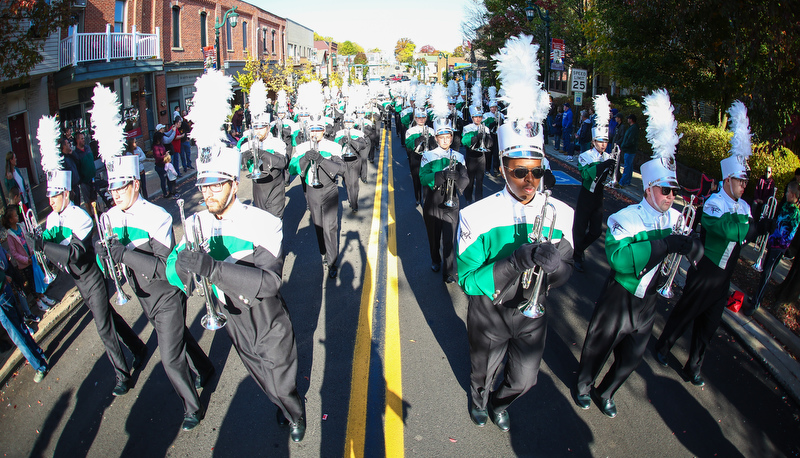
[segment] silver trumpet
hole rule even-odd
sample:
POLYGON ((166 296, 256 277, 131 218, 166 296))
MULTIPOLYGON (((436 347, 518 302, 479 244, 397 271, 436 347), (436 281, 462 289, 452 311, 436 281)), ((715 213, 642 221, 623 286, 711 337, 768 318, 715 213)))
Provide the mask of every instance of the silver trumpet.
MULTIPOLYGON (((225 326, 227 322, 227 317, 219 311, 217 304, 212 291, 210 282, 208 278, 193 274, 192 276, 193 280, 197 286, 198 290, 202 291, 201 295, 205 298, 206 309, 207 313, 201 318, 201 323, 204 328, 211 331, 215 331, 225 326)), ((192 237, 190 240, 184 209, 184 200, 179 198, 176 202, 179 207, 180 215, 186 241, 186 249, 197 252, 201 251, 208 252, 208 243, 203 237, 202 229, 199 218, 195 217, 193 221, 192 232, 192 237)))
MULTIPOLYGON (((319 179, 319 164, 312 160, 308 169, 309 179, 308 181, 310 186, 314 188, 320 188, 323 186, 319 179)), ((317 151, 319 143, 317 140, 313 140, 312 144, 312 148, 317 151)))
POLYGON ((44 275, 44 280, 46 284, 50 284, 55 280, 56 276, 50 269, 47 264, 47 260, 43 252, 36 250, 34 250, 35 244, 33 239, 35 234, 41 236, 43 230, 36 222, 36 218, 32 209, 29 208, 23 215, 24 221, 23 227, 24 229, 24 235, 27 244, 30 249, 33 250, 36 260, 41 267, 44 275))
MULTIPOLYGON (((455 180, 451 178, 447 178, 445 184, 444 188, 442 192, 445 197, 444 206, 450 208, 456 207, 458 204, 455 187, 455 180)), ((454 170, 458 162, 454 159, 454 150, 450 149, 449 164, 445 170, 454 170)))
MULTIPOLYGON (((667 277, 665 282, 657 291, 661 296, 669 299, 674 297, 673 287, 674 279, 679 269, 681 261, 683 256, 676 253, 672 253, 667 255, 661 265, 661 274, 667 277)), ((696 215, 696 207, 693 203, 696 195, 692 195, 688 204, 684 206, 682 213, 678 218, 672 231, 672 234, 685 235, 691 234, 696 215)))
MULTIPOLYGON (((763 234, 758 237, 755 243, 755 248, 759 253, 757 260, 753 265, 753 269, 758 272, 762 272, 764 268, 764 261, 767 250, 767 242, 770 234, 763 234)), ((773 196, 769 197, 762 210, 760 219, 770 219, 774 218, 777 209, 776 188, 773 192, 773 196)))
POLYGON ((613 188, 618 186, 617 169, 618 171, 620 163, 621 157, 621 151, 619 145, 614 145, 611 155, 615 162, 614 169, 610 172, 610 176, 607 180, 605 184, 606 187, 611 187, 613 188))
POLYGON ((342 159, 348 162, 357 160, 357 155, 354 151, 351 142, 350 130, 349 127, 346 131, 346 140, 345 144, 342 149, 343 151, 342 155, 342 159))
MULTIPOLYGON (((544 304, 539 301, 543 282, 545 275, 541 270, 541 267, 537 266, 523 272, 521 279, 521 286, 526 290, 531 288, 531 283, 533 282, 530 298, 518 307, 524 316, 531 318, 537 318, 545 315, 545 309, 544 304)), ((536 216, 529 239, 533 243, 542 243, 552 239, 554 234, 557 214, 555 206, 549 200, 551 193, 550 189, 543 192, 545 198, 540 215, 536 216), (549 221, 549 230, 546 236, 543 234, 544 224, 549 221)))
POLYGON ((264 176, 261 169, 261 142, 251 125, 249 132, 248 144, 253 157, 253 172, 249 174, 249 178, 256 180, 263 178, 264 176))
POLYGON ((123 274, 124 266, 116 264, 111 256, 110 247, 111 240, 118 238, 113 232, 106 219, 101 219, 95 202, 91 202, 94 212, 95 223, 97 227, 101 242, 105 249, 107 254, 106 269, 108 275, 113 280, 117 295, 116 305, 121 306, 127 304, 131 298, 123 291, 121 284, 121 278, 123 274))

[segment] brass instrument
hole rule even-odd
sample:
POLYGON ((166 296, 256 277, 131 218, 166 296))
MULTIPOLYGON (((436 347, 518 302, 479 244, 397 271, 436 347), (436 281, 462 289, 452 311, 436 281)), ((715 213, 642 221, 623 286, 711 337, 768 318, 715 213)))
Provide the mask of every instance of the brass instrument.
POLYGON ((482 134, 480 142, 475 150, 476 151, 484 153, 488 152, 489 150, 488 146, 486 145, 488 137, 490 134, 487 128, 482 124, 478 125, 477 133, 482 134))
MULTIPOLYGON (((319 180, 319 164, 315 161, 311 160, 307 173, 309 174, 308 184, 314 188, 320 188, 323 186, 319 180)), ((319 151, 318 148, 319 142, 316 140, 312 140, 312 149, 319 151)))
POLYGON ((348 162, 355 161, 358 157, 356 153, 355 153, 351 144, 350 128, 346 128, 346 141, 343 147, 342 159, 348 162))
MULTIPOLYGON (((192 275, 193 280, 204 298, 207 312, 201 319, 201 323, 205 329, 215 331, 225 326, 227 322, 227 317, 219 311, 216 301, 213 294, 210 282, 208 278, 197 275, 192 275)), ((202 228, 198 217, 194 217, 193 222, 192 231, 193 241, 190 239, 184 210, 184 199, 178 199, 176 203, 178 204, 182 224, 186 241, 186 249, 197 252, 201 251, 208 252, 208 242, 203 237, 202 228)))
POLYGON ((49 284, 55 280, 56 276, 50 269, 47 264, 47 260, 43 252, 35 250, 35 243, 33 239, 35 235, 41 236, 43 231, 41 227, 36 223, 36 219, 33 210, 29 208, 23 215, 24 220, 23 225, 23 234, 30 250, 33 251, 36 260, 41 267, 44 275, 44 283, 49 284))
MULTIPOLYGON (((539 302, 539 298, 545 274, 541 271, 541 267, 536 266, 523 272, 521 279, 521 286, 526 290, 531 287, 531 282, 534 281, 529 299, 518 307, 524 316, 531 318, 537 318, 545 315, 545 308, 543 303, 539 302)), ((543 191, 545 198, 540 215, 536 216, 529 238, 530 242, 535 243, 542 243, 551 240, 554 235, 557 215, 556 208, 549 200, 551 193, 550 189, 543 191), (549 220, 549 230, 546 236, 543 233, 544 225, 549 220)))
POLYGON ((123 291, 120 280, 123 274, 122 270, 124 266, 116 264, 111 256, 110 247, 110 241, 119 237, 113 233, 109 224, 102 222, 107 220, 102 220, 97 209, 96 202, 92 202, 92 207, 94 211, 94 217, 101 243, 106 250, 107 257, 106 266, 107 275, 112 278, 117 294, 116 304, 119 306, 125 305, 131 298, 123 291))
MULTIPOLYGON (((457 206, 458 202, 455 190, 455 180, 448 177, 446 180, 444 188, 442 191, 445 198, 443 205, 449 208, 453 208, 457 206)), ((449 163, 445 171, 455 170, 455 168, 458 162, 454 159, 454 150, 449 149, 449 163)))
MULTIPOLYGON (((674 293, 672 289, 674 279, 679 269, 681 261, 683 256, 677 253, 671 253, 665 257, 661 265, 661 274, 667 277, 665 282, 657 291, 661 296, 669 299, 673 297, 674 293)), ((696 215, 696 206, 694 205, 695 195, 691 195, 689 202, 684 207, 673 228, 672 234, 684 235, 688 235, 692 232, 696 215)))
POLYGON ((253 156, 253 172, 247 176, 254 180, 262 179, 264 175, 261 169, 261 142, 255 132, 255 129, 251 126, 248 135, 248 142, 250 150, 253 156))
POLYGON ((611 156, 615 160, 615 164, 613 169, 610 173, 610 177, 606 179, 605 187, 610 187, 614 188, 618 187, 617 169, 619 169, 621 157, 621 151, 619 145, 615 144, 612 150, 611 156))
MULTIPOLYGON (((764 267, 764 261, 767 249, 767 242, 770 234, 763 234, 758 237, 755 243, 755 248, 759 253, 757 260, 753 265, 753 269, 758 272, 762 272, 764 267)), ((773 194, 767 201, 762 210, 760 219, 770 219, 774 218, 777 209, 776 188, 773 192, 773 194)))

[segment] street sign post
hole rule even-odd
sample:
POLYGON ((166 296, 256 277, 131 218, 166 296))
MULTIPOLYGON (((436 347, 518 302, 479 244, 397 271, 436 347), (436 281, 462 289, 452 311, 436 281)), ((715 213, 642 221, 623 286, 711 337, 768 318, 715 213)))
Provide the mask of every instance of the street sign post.
POLYGON ((587 86, 587 82, 588 70, 576 69, 572 69, 571 87, 572 92, 586 92, 587 86))

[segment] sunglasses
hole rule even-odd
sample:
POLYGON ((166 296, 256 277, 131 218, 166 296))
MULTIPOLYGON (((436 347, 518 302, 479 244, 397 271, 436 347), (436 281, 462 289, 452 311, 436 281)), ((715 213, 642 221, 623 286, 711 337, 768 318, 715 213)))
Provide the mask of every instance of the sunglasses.
POLYGON ((505 167, 507 170, 511 171, 514 177, 518 179, 523 179, 527 177, 529 173, 532 174, 534 179, 541 179, 545 172, 545 168, 539 167, 528 168, 520 166, 513 169, 505 167))
POLYGON ((663 187, 656 187, 660 190, 660 194, 663 196, 668 196, 671 194, 677 196, 678 191, 679 190, 675 188, 663 187))

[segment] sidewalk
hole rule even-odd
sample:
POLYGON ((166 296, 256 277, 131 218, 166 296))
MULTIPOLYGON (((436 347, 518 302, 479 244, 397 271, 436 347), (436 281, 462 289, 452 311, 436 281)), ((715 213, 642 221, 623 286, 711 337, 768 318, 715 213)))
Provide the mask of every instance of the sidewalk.
MULTIPOLYGON (((726 308, 723 314, 723 323, 771 373, 796 402, 800 403, 800 363, 787 353, 784 347, 795 355, 800 355, 800 339, 779 321, 761 307, 752 317, 747 317, 741 313, 735 313, 726 308)), ((621 189, 607 190, 605 192, 617 192, 637 202, 642 200, 644 194, 640 174, 634 171, 630 186, 621 189)), ((559 153, 550 144, 545 146, 547 156, 577 168, 577 154, 574 161, 567 161, 567 156, 559 153)), ((791 266, 786 260, 781 260, 771 277, 779 283, 784 280, 791 266)), ((751 245, 745 245, 741 251, 740 257, 754 263, 758 254, 751 245)), ((682 287, 685 279, 688 262, 684 260, 674 281, 682 287)), ((675 202, 675 208, 681 210, 685 203, 679 196, 675 202)), ((731 290, 741 290, 738 286, 731 284, 731 290)))
MULTIPOLYGON (((47 295, 58 301, 42 318, 33 337, 36 342, 41 342, 66 318, 70 316, 72 311, 83 303, 82 297, 75 286, 71 276, 59 271, 56 280, 48 287, 47 295)), ((0 384, 5 383, 17 370, 26 361, 20 351, 15 348, 0 354, 0 384)), ((155 172, 153 159, 148 158, 145 163, 146 177, 150 202, 156 201, 162 194, 159 177, 155 172)), ((51 210, 45 193, 46 185, 42 184, 34 188, 34 195, 38 196, 35 188, 41 188, 41 195, 45 197, 41 202, 41 207, 37 198, 37 207, 40 221, 42 224, 51 210)), ((190 170, 184 174, 176 181, 181 182, 188 179, 194 180, 195 170, 190 170)), ((192 147, 192 158, 196 157, 196 147, 192 147)))

